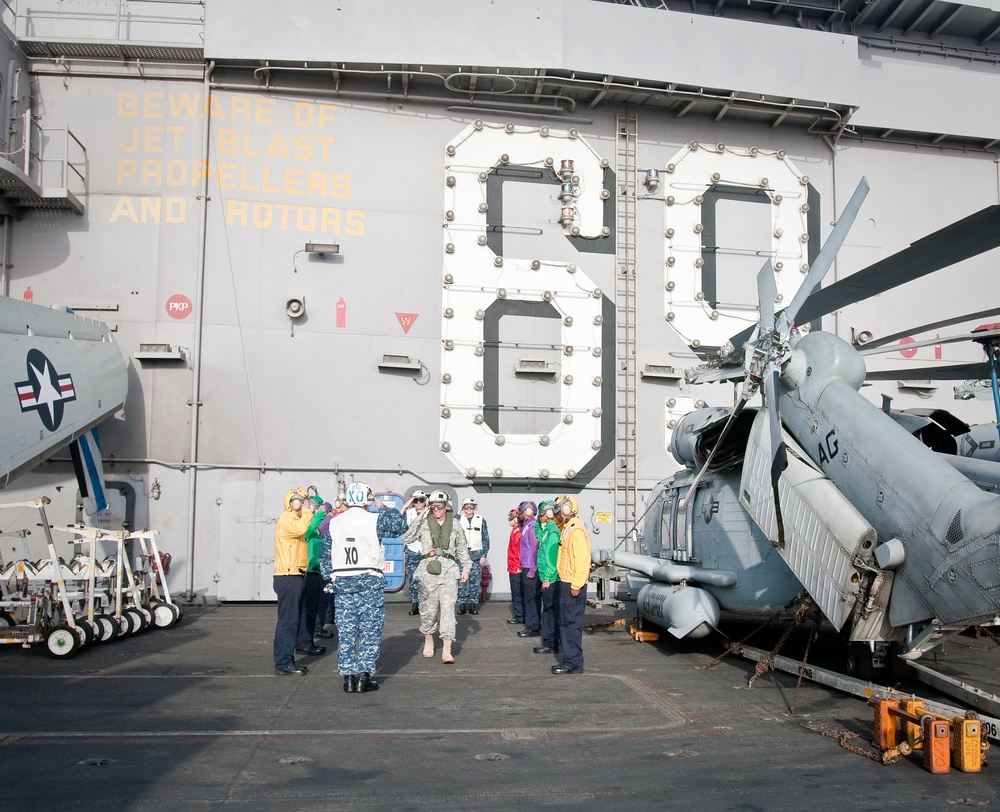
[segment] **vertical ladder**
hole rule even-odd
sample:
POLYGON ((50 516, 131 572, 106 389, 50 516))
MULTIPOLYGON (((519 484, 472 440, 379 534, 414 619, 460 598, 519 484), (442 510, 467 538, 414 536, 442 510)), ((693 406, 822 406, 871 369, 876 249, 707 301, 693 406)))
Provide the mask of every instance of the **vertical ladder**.
POLYGON ((616 130, 616 181, 618 187, 615 302, 616 306, 616 447, 615 470, 615 547, 638 552, 635 534, 630 534, 637 517, 636 456, 636 413, 637 379, 635 346, 636 342, 635 269, 636 221, 636 162, 637 116, 617 115, 616 130))

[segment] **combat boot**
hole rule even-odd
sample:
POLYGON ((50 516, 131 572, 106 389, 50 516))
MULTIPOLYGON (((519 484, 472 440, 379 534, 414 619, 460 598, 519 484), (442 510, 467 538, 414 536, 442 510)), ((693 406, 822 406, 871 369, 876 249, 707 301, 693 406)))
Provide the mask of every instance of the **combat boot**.
POLYGON ((408 613, 409 615, 414 616, 419 614, 419 603, 411 603, 411 607, 408 613))
POLYGON ((432 658, 434 654, 434 642, 433 635, 425 634, 424 646, 422 654, 426 658, 432 658))
POLYGON ((448 639, 443 639, 443 643, 442 662, 448 664, 454 663, 455 661, 452 652, 452 640, 448 639))
POLYGON ((355 674, 353 675, 344 675, 344 692, 347 693, 359 692, 359 676, 355 674))
POLYGON ((359 675, 359 678, 357 692, 364 692, 375 691, 379 689, 379 684, 372 679, 370 672, 364 672, 359 675))
POLYGON ((478 615, 479 611, 478 604, 472 603, 468 605, 468 613, 471 615, 478 615))
POLYGON ((466 604, 462 603, 458 605, 457 615, 465 615, 467 611, 466 604))

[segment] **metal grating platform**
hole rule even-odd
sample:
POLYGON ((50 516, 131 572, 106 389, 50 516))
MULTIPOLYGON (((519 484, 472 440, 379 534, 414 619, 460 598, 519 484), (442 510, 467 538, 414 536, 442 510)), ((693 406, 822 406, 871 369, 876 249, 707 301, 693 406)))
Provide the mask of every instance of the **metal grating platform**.
POLYGON ((65 41, 48 39, 44 40, 26 38, 18 40, 20 45, 29 57, 57 57, 127 60, 191 61, 202 62, 204 58, 204 49, 200 47, 176 46, 152 43, 86 42, 65 41))
POLYGON ((0 192, 5 199, 18 208, 49 209, 70 210, 77 214, 83 215, 85 208, 83 202, 67 188, 41 188, 19 168, 5 159, 0 159, 0 192))

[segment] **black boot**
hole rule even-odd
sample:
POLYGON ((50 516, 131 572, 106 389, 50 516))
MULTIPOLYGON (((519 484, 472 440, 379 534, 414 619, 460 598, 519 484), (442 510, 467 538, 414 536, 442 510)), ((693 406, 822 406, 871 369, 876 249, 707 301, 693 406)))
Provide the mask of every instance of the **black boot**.
POLYGON ((419 603, 412 603, 408 614, 412 616, 419 614, 419 603))
POLYGON ((359 675, 344 675, 344 692, 347 693, 359 692, 359 675))
POLYGON ((478 604, 468 604, 468 611, 470 615, 478 615, 479 611, 478 604))
POLYGON ((466 606, 463 602, 463 604, 459 604, 458 607, 457 613, 458 615, 462 615, 466 614, 467 608, 466 610, 466 606))
POLYGON ((359 692, 364 692, 375 691, 379 689, 379 684, 372 679, 370 672, 364 672, 359 675, 357 690, 359 692))

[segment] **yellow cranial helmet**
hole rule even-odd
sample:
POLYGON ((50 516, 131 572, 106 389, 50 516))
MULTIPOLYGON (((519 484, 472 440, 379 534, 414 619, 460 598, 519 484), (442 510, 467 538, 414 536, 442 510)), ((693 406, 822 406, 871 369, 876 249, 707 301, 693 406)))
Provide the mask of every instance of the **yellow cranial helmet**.
POLYGON ((300 504, 304 502, 304 495, 299 492, 303 489, 294 489, 286 492, 283 503, 285 510, 293 510, 292 503, 294 500, 298 500, 300 504))
POLYGON ((566 518, 578 515, 579 511, 579 506, 575 497, 571 495, 561 495, 556 498, 554 507, 557 515, 566 518))

